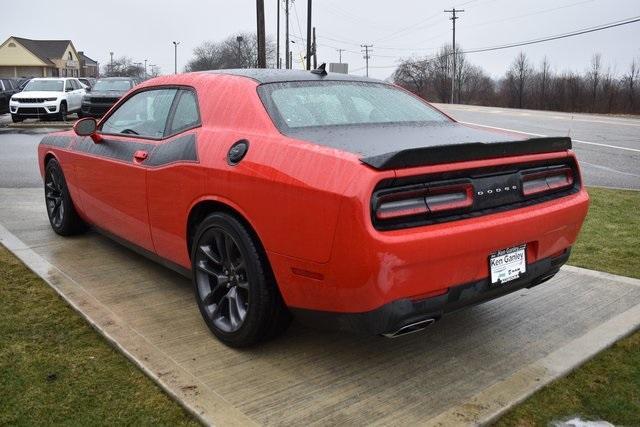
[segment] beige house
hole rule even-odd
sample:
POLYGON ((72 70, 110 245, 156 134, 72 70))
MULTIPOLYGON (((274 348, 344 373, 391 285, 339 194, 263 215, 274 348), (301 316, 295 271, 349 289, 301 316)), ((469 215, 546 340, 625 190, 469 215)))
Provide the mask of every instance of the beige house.
POLYGON ((5 42, 0 45, 0 77, 81 77, 80 58, 71 40, 33 40, 11 36, 5 42))

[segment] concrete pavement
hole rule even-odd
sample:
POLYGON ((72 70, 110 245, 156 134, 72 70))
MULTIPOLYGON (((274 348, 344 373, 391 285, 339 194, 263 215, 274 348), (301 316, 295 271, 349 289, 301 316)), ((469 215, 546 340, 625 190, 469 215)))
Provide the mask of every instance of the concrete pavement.
POLYGON ((256 349, 240 351, 227 348, 214 339, 200 319, 189 281, 95 233, 71 238, 58 237, 51 230, 46 217, 42 189, 0 189, 0 241, 42 277, 103 334, 173 396, 206 423, 225 425, 302 425, 387 424, 465 425, 488 421, 545 384, 562 375, 640 325, 640 281, 571 267, 565 268, 552 280, 531 290, 524 290, 450 315, 424 332, 392 340, 310 330, 295 323, 283 337, 256 349))
POLYGON ((572 136, 574 149, 579 159, 584 179, 587 185, 636 189, 640 189, 640 117, 630 116, 613 116, 512 109, 492 107, 484 107, 465 105, 433 104, 461 122, 477 124, 494 128, 522 132, 534 136, 572 136))

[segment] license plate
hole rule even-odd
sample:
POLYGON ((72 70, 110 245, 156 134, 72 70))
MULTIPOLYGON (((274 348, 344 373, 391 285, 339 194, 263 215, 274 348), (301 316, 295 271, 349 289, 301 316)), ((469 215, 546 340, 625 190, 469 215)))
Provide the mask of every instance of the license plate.
POLYGON ((503 284, 519 278, 519 277, 526 272, 526 245, 522 245, 520 246, 504 249, 490 255, 489 259, 489 263, 491 278, 491 284, 503 284))

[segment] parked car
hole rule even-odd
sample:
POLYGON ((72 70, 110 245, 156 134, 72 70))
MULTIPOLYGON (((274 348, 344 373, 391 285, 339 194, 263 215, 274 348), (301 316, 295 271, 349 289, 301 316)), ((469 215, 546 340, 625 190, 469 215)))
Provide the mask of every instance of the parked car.
POLYGON ((120 98, 123 95, 136 85, 133 79, 125 77, 110 77, 98 79, 95 85, 92 89, 90 93, 86 94, 83 98, 81 110, 78 116, 85 117, 102 117, 120 98))
POLYGON ((54 117, 60 120, 66 120, 67 114, 73 112, 79 111, 81 106, 82 98, 86 92, 82 84, 75 78, 34 78, 28 82, 23 91, 11 96, 10 107, 13 122, 20 122, 27 118, 45 118, 54 117))
POLYGON ((18 91, 22 91, 24 88, 29 82, 29 81, 33 79, 33 77, 28 77, 24 78, 19 78, 18 81, 18 91))
POLYGON ((9 103, 11 96, 17 92, 17 87, 16 82, 11 79, 6 78, 2 78, 0 81, 0 114, 9 113, 9 103))
POLYGON ((82 84, 91 89, 95 85, 96 81, 96 79, 95 78, 87 77, 81 77, 77 79, 82 83, 82 84))
POLYGON ((286 70, 224 70, 154 78, 133 89, 98 124, 94 118, 80 119, 72 130, 44 137, 37 152, 44 183, 47 213, 54 232, 64 236, 83 231, 87 223, 192 278, 197 304, 207 326, 225 345, 246 346, 274 337, 286 328, 291 313, 303 322, 324 327, 393 337, 420 330, 451 311, 550 280, 568 258, 588 209, 588 199, 569 137, 529 138, 524 135, 487 130, 456 122, 414 95, 386 82, 348 75, 286 70))

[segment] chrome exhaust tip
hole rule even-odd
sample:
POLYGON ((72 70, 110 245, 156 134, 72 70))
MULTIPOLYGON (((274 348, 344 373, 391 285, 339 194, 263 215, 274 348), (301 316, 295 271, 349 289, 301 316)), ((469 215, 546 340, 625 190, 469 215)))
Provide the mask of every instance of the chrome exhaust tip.
POLYGON ((395 338, 424 330, 425 328, 434 323, 435 323, 436 319, 432 318, 428 318, 404 326, 393 332, 387 333, 381 335, 387 338, 395 338))

